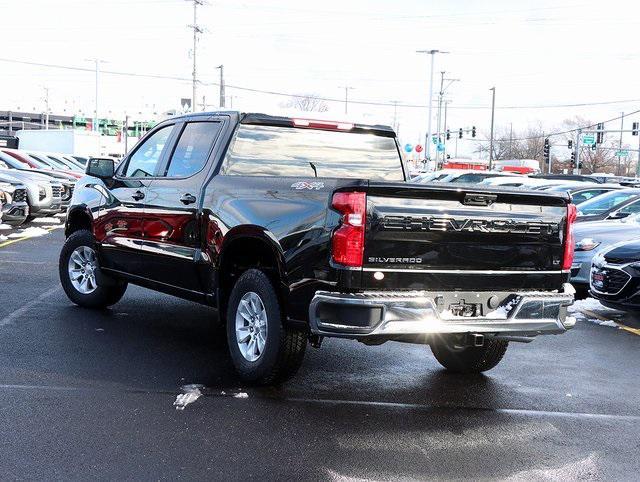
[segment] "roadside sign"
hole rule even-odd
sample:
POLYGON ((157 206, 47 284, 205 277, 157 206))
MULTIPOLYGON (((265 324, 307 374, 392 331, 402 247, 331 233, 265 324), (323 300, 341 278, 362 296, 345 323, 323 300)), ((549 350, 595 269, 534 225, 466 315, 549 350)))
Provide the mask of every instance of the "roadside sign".
POLYGON ((628 157, 629 155, 629 154, 628 150, 618 150, 617 152, 616 150, 615 156, 620 157, 628 157))
POLYGON ((408 143, 404 145, 404 148, 405 152, 409 153, 413 151, 413 145, 408 143))
POLYGON ((583 144, 587 145, 591 145, 595 144, 595 136, 593 135, 583 135, 582 140, 583 144))
POLYGON ((415 151, 418 153, 422 152, 423 148, 422 145, 419 144, 415 146, 415 151))
POLYGON ((440 152, 444 152, 445 148, 444 144, 440 143, 437 146, 437 151, 440 152))

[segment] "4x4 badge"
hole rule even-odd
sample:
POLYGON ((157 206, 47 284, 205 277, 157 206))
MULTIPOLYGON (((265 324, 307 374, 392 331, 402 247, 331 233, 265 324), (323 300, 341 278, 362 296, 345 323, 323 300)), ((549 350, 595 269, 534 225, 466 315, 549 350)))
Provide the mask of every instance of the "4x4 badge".
POLYGON ((324 183, 322 182, 315 182, 302 181, 291 184, 291 187, 297 190, 309 189, 310 190, 318 190, 324 188, 324 183))

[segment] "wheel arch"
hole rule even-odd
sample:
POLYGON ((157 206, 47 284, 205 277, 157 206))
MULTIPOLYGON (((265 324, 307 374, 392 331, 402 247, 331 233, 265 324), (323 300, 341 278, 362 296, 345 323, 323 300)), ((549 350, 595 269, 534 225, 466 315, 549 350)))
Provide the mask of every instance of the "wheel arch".
POLYGON ((65 225, 65 236, 68 237, 75 232, 82 229, 86 229, 92 232, 93 222, 93 218, 87 206, 83 205, 70 207, 67 213, 65 225))
MULTIPOLYGON (((244 271, 251 268, 263 269, 272 281, 281 301, 285 301, 288 294, 287 273, 284 253, 280 244, 272 233, 262 227, 251 225, 244 225, 233 228, 226 234, 220 251, 219 266, 216 274, 217 304, 222 314, 226 312, 227 301, 235 282, 244 271)), ((283 302, 281 306, 287 306, 283 302)))

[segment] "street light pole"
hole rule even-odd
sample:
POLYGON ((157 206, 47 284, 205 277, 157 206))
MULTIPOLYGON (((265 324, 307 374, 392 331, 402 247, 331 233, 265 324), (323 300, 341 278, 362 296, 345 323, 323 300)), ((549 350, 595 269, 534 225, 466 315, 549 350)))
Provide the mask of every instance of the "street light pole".
POLYGON ((220 108, 224 108, 225 106, 225 92, 224 71, 224 65, 220 65, 217 67, 220 71, 220 75, 219 96, 219 104, 220 108))
POLYGON ((345 102, 344 100, 345 114, 349 113, 348 112, 348 91, 354 89, 354 87, 351 87, 347 85, 343 86, 345 87, 340 86, 340 88, 344 88, 345 90, 345 102))
POLYGON ((494 131, 494 125, 495 103, 495 86, 488 90, 492 90, 492 103, 491 120, 490 135, 489 158, 489 170, 492 170, 493 164, 493 153, 494 131))
POLYGON ((99 64, 104 62, 103 60, 96 58, 89 59, 85 59, 85 61, 94 62, 95 66, 95 104, 93 122, 92 131, 99 131, 98 121, 99 123, 99 64))
POLYGON ((428 103, 428 114, 427 131, 425 141, 425 155, 427 160, 430 160, 431 157, 430 152, 431 147, 432 127, 432 111, 433 89, 434 62, 435 58, 435 54, 440 53, 445 54, 450 52, 441 51, 433 49, 431 50, 419 50, 415 52, 419 53, 431 55, 430 70, 430 77, 428 103))

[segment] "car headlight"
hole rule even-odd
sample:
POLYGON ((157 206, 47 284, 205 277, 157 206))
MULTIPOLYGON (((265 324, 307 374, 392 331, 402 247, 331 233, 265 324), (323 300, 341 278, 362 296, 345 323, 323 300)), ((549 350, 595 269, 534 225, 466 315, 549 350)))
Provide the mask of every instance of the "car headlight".
POLYGON ((592 258, 592 267, 601 268, 605 263, 605 259, 603 254, 602 251, 598 253, 592 258))
POLYGON ((39 199, 41 200, 45 198, 46 196, 46 190, 45 186, 41 185, 39 185, 39 199))
POLYGON ((575 248, 576 251, 590 251, 594 249, 602 243, 596 241, 591 238, 584 238, 576 243, 575 248))

